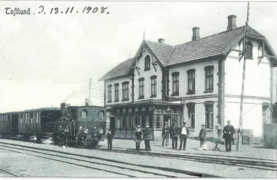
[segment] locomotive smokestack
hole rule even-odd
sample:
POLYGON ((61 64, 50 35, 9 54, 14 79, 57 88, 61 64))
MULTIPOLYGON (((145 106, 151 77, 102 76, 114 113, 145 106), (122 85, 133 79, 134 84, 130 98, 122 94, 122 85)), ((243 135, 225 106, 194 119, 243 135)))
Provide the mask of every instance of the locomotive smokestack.
POLYGON ((89 99, 87 97, 85 100, 85 106, 89 106, 89 99))
POLYGON ((61 107, 60 110, 61 108, 61 113, 62 117, 65 117, 66 115, 66 103, 61 103, 61 107))

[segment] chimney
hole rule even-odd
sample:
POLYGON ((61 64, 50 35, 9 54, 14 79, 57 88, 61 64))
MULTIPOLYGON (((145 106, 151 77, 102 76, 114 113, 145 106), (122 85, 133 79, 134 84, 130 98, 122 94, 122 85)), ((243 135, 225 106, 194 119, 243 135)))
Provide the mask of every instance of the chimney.
POLYGON ((228 18, 228 22, 227 31, 229 31, 237 28, 236 23, 236 16, 234 15, 229 15, 228 18))
POLYGON ((164 40, 165 41, 163 38, 159 38, 158 41, 159 43, 164 44, 164 40))
POLYGON ((192 41, 195 41, 200 39, 200 28, 199 27, 196 27, 192 28, 193 32, 192 41))

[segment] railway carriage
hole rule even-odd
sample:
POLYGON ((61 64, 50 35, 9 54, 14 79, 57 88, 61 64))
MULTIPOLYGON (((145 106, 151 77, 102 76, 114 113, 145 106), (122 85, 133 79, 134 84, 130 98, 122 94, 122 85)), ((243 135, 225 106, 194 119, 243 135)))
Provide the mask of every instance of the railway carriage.
POLYGON ((46 136, 53 133, 53 122, 61 116, 59 108, 40 108, 42 109, 38 109, 26 110, 24 111, 19 113, 18 134, 23 135, 24 140, 25 139, 29 139, 30 136, 35 135, 37 136, 38 140, 44 136, 46 136))
POLYGON ((18 132, 18 122, 19 112, 11 112, 7 113, 1 113, 0 116, 0 133, 1 137, 4 137, 17 134, 18 132))
POLYGON ((86 139, 90 139, 92 130, 95 125, 97 128, 101 127, 104 131, 103 135, 101 136, 101 140, 105 140, 106 118, 106 111, 104 107, 96 106, 70 106, 63 103, 61 105, 61 111, 62 117, 58 119, 58 120, 54 122, 54 134, 53 138, 55 142, 57 139, 57 135, 59 126, 63 126, 63 128, 68 127, 69 129, 69 138, 71 142, 75 142, 76 136, 78 132, 80 126, 85 127, 87 128, 89 132, 86 139))

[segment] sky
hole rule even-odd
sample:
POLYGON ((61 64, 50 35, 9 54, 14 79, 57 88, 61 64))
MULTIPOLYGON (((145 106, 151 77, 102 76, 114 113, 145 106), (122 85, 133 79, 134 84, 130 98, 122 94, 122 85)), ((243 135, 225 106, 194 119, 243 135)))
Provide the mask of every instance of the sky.
MULTIPOLYGON (((237 16, 237 26, 243 26, 246 20, 247 8, 247 2, 91 2, 87 1, 79 2, 31 2, 16 2, 0 1, 0 112, 15 111, 45 107, 59 107, 61 102, 65 102, 72 105, 83 105, 89 91, 89 78, 92 82, 91 94, 92 105, 103 105, 104 91, 103 82, 98 81, 102 76, 118 64, 127 59, 134 56, 143 39, 143 32, 145 32, 145 39, 155 41, 159 38, 164 38, 166 44, 175 45, 191 41, 193 27, 200 27, 200 37, 204 37, 227 30, 227 16, 233 14, 237 16), (31 15, 6 15, 5 7, 25 9, 30 8, 31 15), (84 7, 108 7, 104 13, 81 13, 84 7), (59 7, 59 12, 72 7, 80 13, 64 14, 49 14, 51 8, 59 7), (38 14, 41 4, 47 14, 38 14)), ((276 39, 277 29, 277 2, 250 2, 250 10, 249 25, 265 36, 266 36, 273 48, 277 53, 277 43, 276 39)))

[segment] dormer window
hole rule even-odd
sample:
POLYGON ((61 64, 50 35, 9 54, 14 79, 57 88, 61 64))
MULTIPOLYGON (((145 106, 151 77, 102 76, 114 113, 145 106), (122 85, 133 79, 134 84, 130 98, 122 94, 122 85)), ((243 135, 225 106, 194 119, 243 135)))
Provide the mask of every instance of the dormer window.
POLYGON ((249 59, 253 59, 253 46, 251 42, 249 40, 246 45, 246 58, 249 59))
POLYGON ((145 58, 145 71, 150 70, 150 57, 148 54, 145 58))

